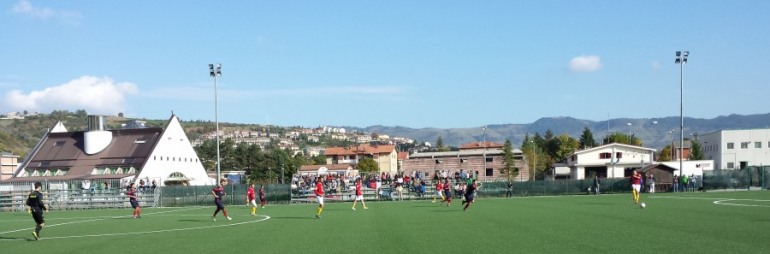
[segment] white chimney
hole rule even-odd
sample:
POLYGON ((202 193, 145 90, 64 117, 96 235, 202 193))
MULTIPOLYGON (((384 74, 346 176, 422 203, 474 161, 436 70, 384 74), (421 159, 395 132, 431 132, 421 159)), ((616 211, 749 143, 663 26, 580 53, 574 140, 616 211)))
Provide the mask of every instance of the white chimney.
POLYGON ((84 135, 84 149, 87 154, 95 154, 103 150, 111 143, 112 139, 112 133, 106 130, 105 125, 105 120, 103 116, 89 115, 87 118, 87 122, 88 128, 84 135))

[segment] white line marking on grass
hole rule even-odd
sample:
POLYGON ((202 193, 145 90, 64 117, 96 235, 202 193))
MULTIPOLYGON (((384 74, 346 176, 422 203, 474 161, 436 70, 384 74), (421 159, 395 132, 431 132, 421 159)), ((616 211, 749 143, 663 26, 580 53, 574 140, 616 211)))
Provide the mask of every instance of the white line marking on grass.
POLYGON ((720 197, 696 197, 680 196, 676 197, 670 196, 661 196, 659 197, 652 197, 650 198, 667 199, 678 199, 701 200, 715 200, 711 203, 718 205, 738 206, 749 207, 770 207, 770 204, 766 205, 762 204, 750 204, 730 203, 732 202, 739 201, 762 202, 770 202, 770 200, 748 199, 740 199, 720 197))
POLYGON ((763 202, 770 202, 770 200, 764 200, 744 199, 726 199, 722 200, 718 200, 713 202, 713 204, 722 205, 736 206, 753 207, 770 207, 770 205, 762 205, 746 204, 730 203, 728 202, 735 201, 742 201, 763 202))
POLYGON ((99 237, 108 236, 118 236, 135 235, 148 234, 170 232, 181 231, 194 230, 214 228, 225 227, 240 225, 244 224, 262 222, 267 220, 272 217, 265 215, 258 215, 263 217, 262 219, 221 225, 216 225, 195 227, 181 228, 150 231, 131 232, 121 233, 110 233, 102 234, 82 235, 73 236, 53 237, 49 237, 39 239, 41 240, 69 239, 74 238, 99 237))
MULTIPOLYGON (((56 237, 48 237, 42 238, 39 240, 50 240, 63 239, 82 238, 93 237, 116 236, 137 235, 158 233, 171 232, 193 230, 216 228, 233 226, 252 223, 262 222, 272 218, 270 216, 264 215, 257 215, 264 218, 248 221, 228 224, 220 225, 215 225, 195 227, 181 228, 159 230, 118 233, 95 234, 83 235, 68 236, 56 237)), ((0 241, 17 241, 26 240, 28 239, 0 239, 0 241)), ((19 231, 20 230, 4 232, 0 234, 19 231)), ((61 223, 56 225, 62 225, 61 223)))
MULTIPOLYGON (((121 216, 99 217, 93 218, 95 217, 90 217, 90 220, 86 220, 67 222, 57 224, 47 225, 44 227, 47 228, 59 226, 78 223, 86 223, 106 220, 111 219, 123 218, 130 217, 129 215, 123 215, 121 216)), ((159 212, 151 213, 147 213, 151 215, 156 214, 160 214, 172 212, 183 211, 201 209, 204 207, 197 207, 195 208, 187 209, 171 210, 159 212)), ((25 229, 20 229, 8 231, 0 232, 0 236, 5 234, 18 232, 23 231, 32 230, 35 228, 23 228, 25 229)))

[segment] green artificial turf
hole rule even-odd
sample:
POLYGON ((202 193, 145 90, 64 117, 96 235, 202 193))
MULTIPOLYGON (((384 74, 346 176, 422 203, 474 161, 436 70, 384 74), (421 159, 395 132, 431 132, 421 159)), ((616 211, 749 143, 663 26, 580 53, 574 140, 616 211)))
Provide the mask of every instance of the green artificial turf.
POLYGON ((274 205, 258 210, 259 216, 251 217, 246 206, 229 206, 228 211, 233 220, 228 222, 220 213, 216 222, 210 220, 214 207, 192 207, 144 209, 142 219, 130 219, 131 210, 95 210, 55 211, 45 214, 47 227, 41 232, 41 241, 31 241, 34 224, 30 215, 22 212, 0 213, 0 250, 4 253, 75 253, 186 253, 190 254, 219 253, 756 253, 770 253, 770 191, 719 192, 641 195, 647 207, 643 209, 632 203, 630 195, 568 196, 497 199, 480 199, 465 213, 458 198, 448 207, 430 201, 368 202, 369 210, 351 210, 351 203, 329 203, 319 220, 314 217, 316 204, 274 205))

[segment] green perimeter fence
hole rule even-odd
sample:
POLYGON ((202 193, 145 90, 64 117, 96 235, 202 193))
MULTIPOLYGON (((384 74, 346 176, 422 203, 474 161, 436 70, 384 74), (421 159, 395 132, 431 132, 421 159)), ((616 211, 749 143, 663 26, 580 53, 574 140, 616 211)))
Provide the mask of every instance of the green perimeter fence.
MULTIPOLYGON (((44 193, 49 193, 45 196, 54 209, 75 209, 118 208, 129 207, 124 189, 111 188, 83 190, 78 182, 44 182, 44 193)), ((770 166, 753 166, 742 169, 734 170, 719 170, 705 171, 702 176, 697 177, 696 190, 710 191, 717 190, 770 189, 770 166)), ((154 191, 148 188, 140 198, 146 207, 213 206, 212 186, 163 186, 154 191)), ((512 182, 512 196, 543 196, 566 195, 583 195, 592 193, 593 179, 574 180, 549 180, 512 182)), ((379 190, 364 188, 364 196, 367 201, 383 201, 432 199, 435 192, 433 181, 428 181, 424 192, 414 187, 405 188, 399 193, 390 185, 385 185, 379 190)), ((17 183, 0 183, 0 211, 25 211, 24 199, 31 189, 31 183, 17 183)), ((298 189, 292 189, 290 184, 265 184, 266 202, 276 204, 313 202, 312 190, 306 193, 298 189)), ((503 180, 493 182, 482 182, 477 197, 506 197, 508 193, 508 183, 503 180)), ((245 205, 248 185, 236 184, 226 186, 224 202, 228 205, 245 205)), ((626 177, 617 179, 602 179, 599 193, 626 193, 631 190, 626 177)), ((351 201, 354 197, 352 188, 348 188, 335 191, 326 190, 328 202, 351 201)), ((657 192, 669 189, 671 183, 657 183, 657 192)), ((454 190, 456 200, 460 199, 458 191, 454 190)), ((120 186, 116 181, 112 186, 120 186)), ((258 192, 259 184, 254 189, 258 192)))

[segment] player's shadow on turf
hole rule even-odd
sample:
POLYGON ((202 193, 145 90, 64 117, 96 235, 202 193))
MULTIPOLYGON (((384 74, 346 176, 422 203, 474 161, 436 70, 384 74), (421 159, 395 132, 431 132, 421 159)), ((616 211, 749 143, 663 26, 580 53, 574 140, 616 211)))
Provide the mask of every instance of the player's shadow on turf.
POLYGON ((21 240, 34 241, 34 239, 22 237, 6 237, 0 236, 0 240, 21 240))

